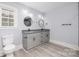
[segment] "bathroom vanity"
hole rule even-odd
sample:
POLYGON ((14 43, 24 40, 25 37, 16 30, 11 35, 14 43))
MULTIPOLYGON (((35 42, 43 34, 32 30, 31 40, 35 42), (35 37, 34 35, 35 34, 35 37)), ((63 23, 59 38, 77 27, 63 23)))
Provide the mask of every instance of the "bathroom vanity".
POLYGON ((49 42, 50 36, 49 38, 50 34, 50 30, 48 29, 44 29, 40 30, 42 29, 39 29, 35 30, 28 30, 30 31, 26 30, 22 30, 22 34, 23 42, 23 48, 26 50, 30 49, 44 43, 49 42))

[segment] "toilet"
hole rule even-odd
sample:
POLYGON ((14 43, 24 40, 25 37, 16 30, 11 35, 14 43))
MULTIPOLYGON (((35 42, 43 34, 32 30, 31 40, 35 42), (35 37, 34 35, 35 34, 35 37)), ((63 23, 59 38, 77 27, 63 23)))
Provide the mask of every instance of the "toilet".
POLYGON ((13 39, 14 41, 13 37, 14 39, 13 35, 4 35, 3 37, 2 35, 3 45, 3 50, 7 57, 13 57, 14 56, 15 46, 13 43, 13 39))

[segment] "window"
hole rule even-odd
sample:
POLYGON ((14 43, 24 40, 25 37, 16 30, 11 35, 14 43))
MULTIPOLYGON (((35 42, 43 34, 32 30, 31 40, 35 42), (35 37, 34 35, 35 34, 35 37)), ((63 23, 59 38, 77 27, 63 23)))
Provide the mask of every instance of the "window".
POLYGON ((16 13, 14 9, 13 10, 8 8, 0 8, 0 27, 15 27, 16 23, 16 13))

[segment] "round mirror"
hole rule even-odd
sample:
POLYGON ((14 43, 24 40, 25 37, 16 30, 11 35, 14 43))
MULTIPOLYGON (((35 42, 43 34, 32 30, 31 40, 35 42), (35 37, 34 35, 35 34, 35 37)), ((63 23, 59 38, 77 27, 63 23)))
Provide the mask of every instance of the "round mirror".
POLYGON ((24 24, 29 27, 29 25, 30 27, 32 23, 32 19, 29 17, 25 17, 24 20, 24 24))

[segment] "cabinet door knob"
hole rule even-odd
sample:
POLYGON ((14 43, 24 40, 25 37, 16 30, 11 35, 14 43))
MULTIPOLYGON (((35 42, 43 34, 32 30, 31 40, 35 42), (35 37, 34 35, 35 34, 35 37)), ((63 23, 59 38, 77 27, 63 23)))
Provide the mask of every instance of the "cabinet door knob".
POLYGON ((48 37, 48 34, 45 36, 48 37))
POLYGON ((33 41, 35 41, 35 38, 33 38, 33 41))

